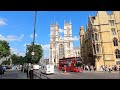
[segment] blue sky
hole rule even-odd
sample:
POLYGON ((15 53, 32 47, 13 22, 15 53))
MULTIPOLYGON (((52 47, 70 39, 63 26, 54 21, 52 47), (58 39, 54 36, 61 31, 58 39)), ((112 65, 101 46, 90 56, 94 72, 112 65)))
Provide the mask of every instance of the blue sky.
MULTIPOLYGON (((25 45, 31 43, 33 39, 32 40, 32 36, 34 28, 34 11, 0 11, 0 40, 6 40, 8 41, 10 46, 13 53, 19 53, 19 55, 23 55, 24 57, 25 49, 25 45)), ((46 58, 49 58, 49 47, 50 35, 49 37, 50 31, 50 25, 51 21, 53 24, 56 20, 57 21, 62 31, 63 28, 64 20, 67 22, 69 22, 71 18, 72 24, 72 29, 74 41, 74 46, 77 47, 78 47, 80 42, 79 41, 79 30, 80 26, 84 26, 85 29, 88 22, 88 16, 94 16, 96 15, 96 11, 38 11, 37 13, 36 30, 36 36, 35 43, 40 44, 43 46, 45 56, 44 54, 45 59, 46 58)))

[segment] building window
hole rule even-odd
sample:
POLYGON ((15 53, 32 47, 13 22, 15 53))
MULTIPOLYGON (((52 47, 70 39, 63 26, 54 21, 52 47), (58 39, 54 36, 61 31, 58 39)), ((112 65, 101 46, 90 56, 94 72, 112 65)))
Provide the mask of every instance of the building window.
POLYGON ((93 43, 93 49, 95 55, 96 53, 96 49, 94 44, 93 43))
POLYGON ((67 35, 70 36, 70 30, 68 26, 67 29, 67 35))
POLYGON ((92 39, 93 41, 94 39, 94 35, 93 33, 91 37, 92 39))
POLYGON ((110 26, 114 26, 114 20, 109 20, 110 26))
POLYGON ((116 35, 116 33, 115 28, 113 28, 111 29, 112 35, 116 35))
POLYGON ((55 39, 57 38, 53 37, 53 41, 57 40, 55 39))
POLYGON ((61 44, 59 46, 59 55, 64 55, 64 46, 65 45, 61 44))
POLYGON ((120 65, 120 61, 116 61, 116 65, 120 65))
POLYGON ((96 52, 99 53, 100 51, 100 45, 98 44, 96 44, 96 52))
POLYGON ((95 33, 95 40, 98 41, 98 35, 99 34, 95 33))
POLYGON ((56 35, 56 30, 54 28, 53 35, 56 35))
POLYGON ((116 49, 115 52, 116 58, 120 58, 120 50, 116 49))
POLYGON ((114 46, 118 46, 118 42, 117 38, 114 38, 113 41, 114 46))

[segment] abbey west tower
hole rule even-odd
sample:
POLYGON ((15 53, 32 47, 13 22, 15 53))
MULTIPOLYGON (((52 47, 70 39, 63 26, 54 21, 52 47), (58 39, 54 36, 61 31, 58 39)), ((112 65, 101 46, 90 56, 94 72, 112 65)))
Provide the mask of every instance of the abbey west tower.
POLYGON ((58 60, 61 58, 66 57, 64 58, 68 57, 72 57, 73 55, 73 47, 72 32, 72 24, 70 19, 70 22, 65 22, 64 20, 64 37, 60 36, 59 27, 57 22, 54 24, 51 23, 50 28, 50 58, 49 59, 50 63, 53 63, 57 65, 59 62, 58 60))

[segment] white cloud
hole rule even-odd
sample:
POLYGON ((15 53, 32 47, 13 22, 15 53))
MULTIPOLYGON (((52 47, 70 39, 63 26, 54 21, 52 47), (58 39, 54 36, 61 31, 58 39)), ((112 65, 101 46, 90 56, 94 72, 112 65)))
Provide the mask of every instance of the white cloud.
POLYGON ((42 45, 43 50, 45 51, 49 51, 50 47, 50 45, 48 44, 44 45, 42 45))
POLYGON ((14 54, 21 56, 25 56, 25 52, 19 51, 20 50, 13 48, 9 48, 11 49, 11 53, 14 54))
POLYGON ((0 26, 2 26, 7 25, 6 21, 8 21, 4 18, 0 18, 0 26))
POLYGON ((20 51, 19 56, 25 56, 25 52, 21 52, 20 51))
MULTIPOLYGON (((30 37, 33 38, 33 34, 31 34, 30 37)), ((35 37, 37 37, 37 34, 35 34, 35 37)))
POLYGON ((73 41, 79 41, 79 37, 75 36, 73 37, 73 41))
POLYGON ((59 28, 59 32, 62 33, 64 32, 64 29, 59 28))
POLYGON ((47 45, 42 45, 42 47, 44 51, 44 58, 47 58, 48 60, 49 56, 50 46, 50 44, 45 44, 47 45))
POLYGON ((0 40, 6 40, 6 38, 2 35, 0 33, 0 40))
POLYGON ((27 47, 25 46, 29 44, 24 44, 25 49, 27 47))
POLYGON ((18 37, 19 36, 12 35, 4 36, 0 34, 0 40, 13 41, 21 41, 24 36, 24 34, 22 34, 18 37))

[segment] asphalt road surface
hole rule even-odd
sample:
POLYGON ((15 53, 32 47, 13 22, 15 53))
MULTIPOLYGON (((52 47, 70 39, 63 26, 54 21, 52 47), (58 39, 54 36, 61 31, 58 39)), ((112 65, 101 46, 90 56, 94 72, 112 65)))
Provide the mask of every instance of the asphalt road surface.
MULTIPOLYGON (((120 79, 120 74, 119 73, 115 73, 103 72, 93 72, 87 71, 80 73, 79 71, 78 73, 72 72, 68 72, 64 73, 61 71, 55 70, 55 73, 50 75, 48 75, 42 74, 41 76, 42 77, 37 79, 120 79)), ((4 73, 6 74, 0 75, 0 79, 29 79, 26 77, 26 73, 24 73, 19 70, 9 70, 4 73)), ((40 72, 38 69, 37 72, 40 72)), ((40 75, 39 73, 38 76, 40 76, 40 75)))
POLYGON ((24 73, 19 70, 8 70, 2 75, 0 75, 0 79, 27 79, 26 73, 24 73))
POLYGON ((78 73, 72 72, 68 72, 64 73, 60 71, 55 70, 55 73, 50 75, 47 75, 43 74, 50 79, 120 79, 120 75, 117 71, 117 73, 101 72, 99 72, 95 71, 97 72, 91 71, 93 72, 89 71, 85 71, 81 73, 79 71, 78 73))

